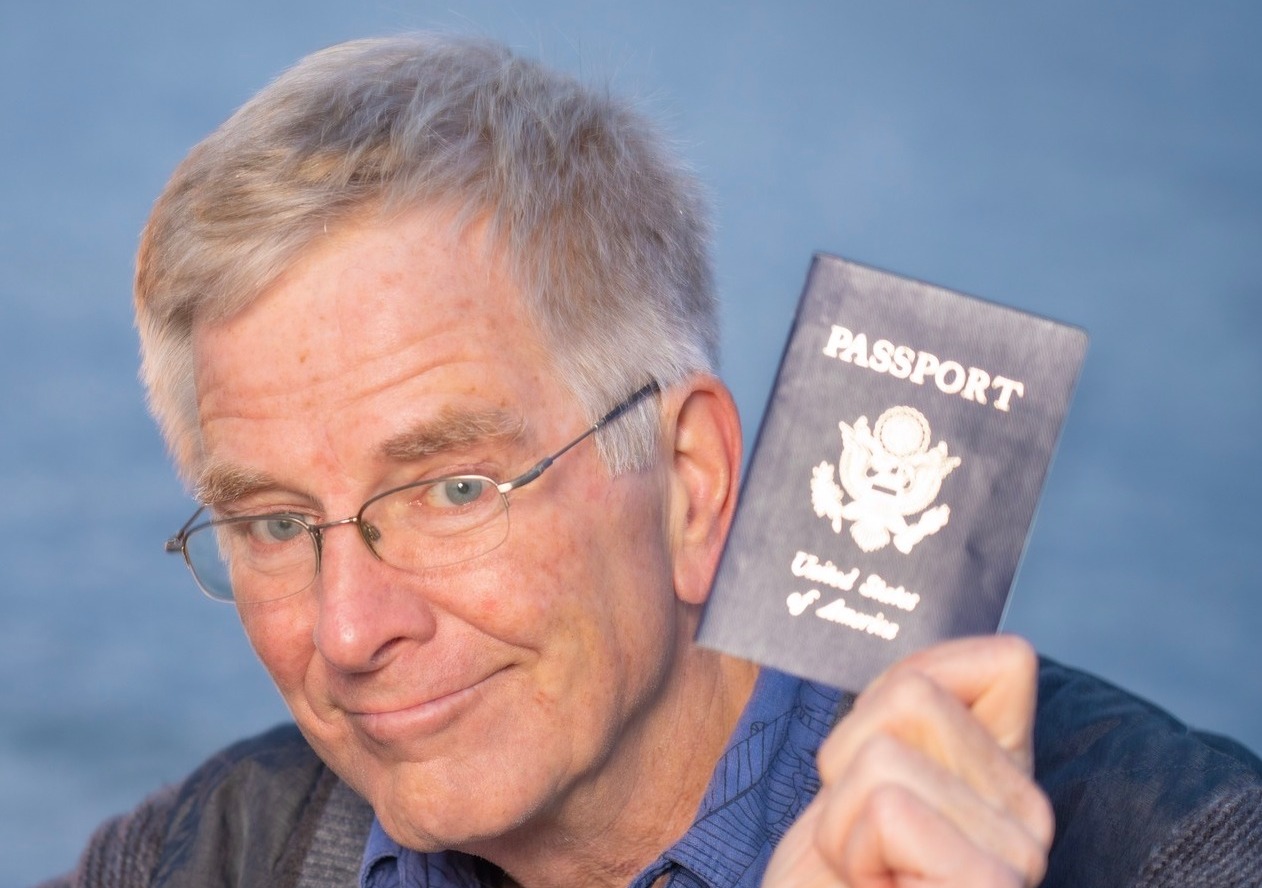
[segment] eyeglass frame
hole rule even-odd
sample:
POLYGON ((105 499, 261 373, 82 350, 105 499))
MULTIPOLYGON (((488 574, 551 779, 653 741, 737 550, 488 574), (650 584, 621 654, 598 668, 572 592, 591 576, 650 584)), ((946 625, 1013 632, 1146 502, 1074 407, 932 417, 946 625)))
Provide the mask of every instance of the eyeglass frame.
MULTIPOLYGON (((375 503, 402 491, 464 476, 439 476, 419 479, 376 494, 365 501, 355 515, 333 521, 311 524, 294 513, 269 513, 235 516, 231 519, 214 519, 200 524, 196 522, 210 506, 202 504, 174 535, 165 540, 164 551, 171 554, 180 553, 198 588, 210 599, 224 603, 234 603, 235 599, 222 598, 206 587, 194 566, 186 544, 192 534, 222 521, 237 521, 284 518, 302 527, 312 541, 315 551, 315 564, 310 583, 290 593, 262 601, 280 600, 297 594, 307 588, 320 574, 323 552, 323 531, 345 525, 355 525, 361 538, 374 557, 380 561, 384 560, 377 551, 370 536, 378 531, 363 520, 363 513, 375 503)), ((508 506, 507 494, 528 485, 539 477, 560 457, 607 425, 618 419, 644 399, 661 391, 661 385, 655 379, 638 389, 599 418, 589 427, 558 450, 542 458, 521 474, 503 483, 489 478, 504 501, 505 512, 508 506)), ((502 541, 486 551, 493 551, 502 541)))

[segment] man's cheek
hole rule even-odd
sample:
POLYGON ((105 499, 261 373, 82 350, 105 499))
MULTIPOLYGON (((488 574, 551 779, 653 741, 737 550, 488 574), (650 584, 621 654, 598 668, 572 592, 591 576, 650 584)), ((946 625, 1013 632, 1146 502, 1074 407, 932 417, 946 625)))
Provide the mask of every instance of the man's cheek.
POLYGON ((585 585, 575 568, 577 563, 574 545, 556 545, 557 539, 548 540, 545 546, 536 538, 511 551, 504 551, 487 570, 473 572, 466 580, 465 597, 471 621, 492 635, 514 643, 525 643, 554 618, 575 596, 576 587, 585 585))
POLYGON ((313 621, 303 608, 295 607, 296 602, 281 601, 248 606, 239 610, 239 615, 248 640, 255 652, 286 698, 300 681, 315 653, 313 638, 313 621))

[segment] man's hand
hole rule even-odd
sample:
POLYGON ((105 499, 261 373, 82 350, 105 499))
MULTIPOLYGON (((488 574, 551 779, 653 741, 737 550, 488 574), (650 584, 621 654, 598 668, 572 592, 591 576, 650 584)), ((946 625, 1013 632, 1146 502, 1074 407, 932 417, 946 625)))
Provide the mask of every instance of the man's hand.
POLYGON ((1037 658, 1028 644, 1012 635, 955 640, 915 654, 892 667, 867 689, 821 747, 819 761, 822 784, 819 793, 777 848, 763 881, 764 888, 947 888, 1017 888, 1039 884, 1054 830, 1050 804, 1032 780, 1032 735, 1037 689, 1037 658))

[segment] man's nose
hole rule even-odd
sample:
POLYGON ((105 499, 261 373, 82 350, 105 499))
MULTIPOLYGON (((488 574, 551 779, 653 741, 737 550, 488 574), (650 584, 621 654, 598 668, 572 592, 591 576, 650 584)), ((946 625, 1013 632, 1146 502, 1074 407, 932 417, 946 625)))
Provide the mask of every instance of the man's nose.
POLYGON ((433 610, 421 587, 424 578, 395 568, 378 559, 365 543, 357 525, 343 526, 339 523, 323 531, 321 566, 313 590, 318 610, 313 636, 316 648, 331 666, 342 672, 359 673, 375 670, 388 663, 392 653, 408 643, 423 643, 434 636, 435 622, 433 610))

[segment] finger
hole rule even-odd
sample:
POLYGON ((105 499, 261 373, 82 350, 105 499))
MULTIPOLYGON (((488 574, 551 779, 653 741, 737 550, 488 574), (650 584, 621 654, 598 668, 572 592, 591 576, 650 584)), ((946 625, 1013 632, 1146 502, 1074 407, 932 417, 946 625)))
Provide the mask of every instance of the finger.
POLYGON ((1011 811, 1037 841, 1050 840, 1053 825, 1050 804, 1029 778, 1026 766, 1002 747, 973 714, 950 693, 918 671, 902 671, 870 689, 862 706, 857 705, 824 742, 817 757, 822 781, 827 785, 837 785, 852 778, 857 757, 877 738, 888 737, 917 750, 946 773, 954 775, 995 810, 1011 811))
POLYGON ((968 708, 1003 748, 1013 754, 1027 767, 1033 766, 1032 731, 1037 702, 1038 659, 1035 650, 1023 639, 1013 634, 955 639, 915 653, 898 662, 874 682, 869 690, 907 673, 919 673, 944 688, 968 708))
POLYGON ((762 888, 838 888, 838 876, 834 865, 822 855, 817 838, 819 834, 818 823, 825 807, 825 799, 818 794, 797 819, 776 847, 763 877, 762 888))
MULTIPOLYGON (((835 867, 843 865, 843 849, 851 832, 864 828, 873 804, 892 788, 911 796, 920 804, 937 812, 975 847, 1004 862, 1011 869, 1025 873, 1042 867, 1050 840, 1050 828, 1038 823, 1027 823, 1022 813, 991 804, 957 776, 947 771, 918 750, 888 736, 877 736, 865 744, 842 779, 825 787, 817 798, 823 805, 816 826, 816 841, 820 849, 835 867)), ((1008 796, 1041 795, 1038 789, 1015 765, 1008 764, 1009 778, 1016 784, 1008 796)), ((1043 808, 1038 802, 1032 802, 1029 807, 1043 808)))
POLYGON ((1018 888, 1035 885, 1041 880, 1044 869, 1041 859, 1031 868, 1017 869, 973 844, 956 826, 901 787, 889 787, 871 798, 864 816, 850 833, 838 871, 844 884, 851 888, 920 888, 955 886, 974 888, 1018 888))

